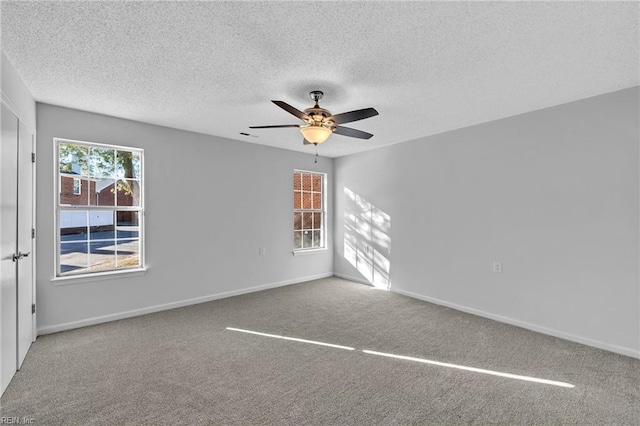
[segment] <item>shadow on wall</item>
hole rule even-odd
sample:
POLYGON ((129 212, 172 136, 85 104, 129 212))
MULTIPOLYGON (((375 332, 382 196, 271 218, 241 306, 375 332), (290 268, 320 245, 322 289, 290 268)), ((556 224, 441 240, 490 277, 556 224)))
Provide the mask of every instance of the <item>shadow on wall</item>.
POLYGON ((391 246, 390 232, 391 224, 390 216, 345 186, 344 190, 345 198, 344 223, 344 257, 364 278, 376 288, 389 290, 391 285, 390 278, 390 261, 389 257, 391 246))

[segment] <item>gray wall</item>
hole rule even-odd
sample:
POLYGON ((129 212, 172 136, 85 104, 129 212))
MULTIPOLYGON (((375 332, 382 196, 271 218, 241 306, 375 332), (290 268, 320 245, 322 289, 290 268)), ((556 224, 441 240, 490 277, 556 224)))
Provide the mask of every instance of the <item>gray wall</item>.
MULTIPOLYGON (((37 104, 37 297, 38 305, 37 326, 41 334, 263 288, 333 275, 332 224, 329 220, 328 251, 301 256, 292 256, 292 174, 294 168, 325 172, 333 179, 333 160, 320 157, 316 165, 310 155, 146 124, 44 104, 37 104), (146 210, 146 257, 148 269, 146 274, 99 281, 80 280, 69 283, 54 282, 54 176, 53 137, 143 148, 145 152, 146 210), (266 256, 259 256, 259 247, 266 247, 266 256)), ((328 209, 332 210, 333 195, 328 193, 328 209)))
POLYGON ((639 232, 639 91, 637 87, 338 159, 335 163, 335 273, 364 281, 368 272, 362 262, 352 266, 353 254, 345 250, 345 236, 358 239, 362 247, 369 246, 389 262, 391 290, 616 352, 640 357, 639 232), (351 193, 383 213, 377 222, 360 218, 351 193), (492 261, 502 261, 503 273, 492 273, 492 261))

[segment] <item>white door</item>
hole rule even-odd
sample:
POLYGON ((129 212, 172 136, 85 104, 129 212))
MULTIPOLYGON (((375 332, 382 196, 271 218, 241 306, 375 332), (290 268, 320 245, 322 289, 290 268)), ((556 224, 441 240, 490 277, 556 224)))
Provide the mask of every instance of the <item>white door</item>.
POLYGON ((1 114, 0 171, 0 200, 1 204, 0 217, 0 348, 0 377, 1 393, 3 393, 17 369, 17 270, 14 256, 17 252, 17 201, 18 177, 17 160, 18 120, 9 109, 2 105, 1 114))
POLYGON ((34 303, 33 296, 33 267, 34 255, 32 234, 33 224, 33 163, 32 159, 33 147, 33 137, 24 124, 20 122, 18 134, 19 138, 18 159, 18 214, 17 219, 18 227, 18 254, 20 259, 17 263, 18 268, 17 275, 18 288, 17 293, 17 309, 18 351, 17 368, 19 369, 32 342, 33 318, 32 304, 34 303))

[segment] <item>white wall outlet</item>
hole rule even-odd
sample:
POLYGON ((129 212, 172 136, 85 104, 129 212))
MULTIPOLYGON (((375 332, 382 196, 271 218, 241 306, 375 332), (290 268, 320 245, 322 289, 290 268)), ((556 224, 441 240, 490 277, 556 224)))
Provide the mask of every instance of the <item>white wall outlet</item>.
POLYGON ((259 247, 259 255, 261 256, 265 256, 266 254, 266 248, 261 247, 260 249, 259 247))
POLYGON ((496 273, 502 273, 502 263, 499 261, 493 261, 493 272, 496 273))

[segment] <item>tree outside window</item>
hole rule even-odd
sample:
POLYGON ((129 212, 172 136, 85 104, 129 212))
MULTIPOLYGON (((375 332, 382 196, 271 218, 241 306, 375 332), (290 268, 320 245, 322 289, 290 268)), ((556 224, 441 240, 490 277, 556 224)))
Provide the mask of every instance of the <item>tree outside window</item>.
POLYGON ((58 165, 56 169, 58 201, 56 206, 57 214, 57 235, 56 276, 79 275, 144 267, 142 250, 143 244, 142 226, 143 214, 143 179, 142 175, 143 159, 143 150, 132 148, 56 139, 56 148, 58 165))

